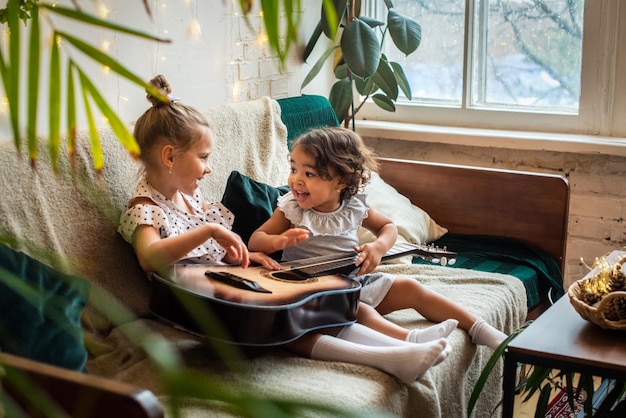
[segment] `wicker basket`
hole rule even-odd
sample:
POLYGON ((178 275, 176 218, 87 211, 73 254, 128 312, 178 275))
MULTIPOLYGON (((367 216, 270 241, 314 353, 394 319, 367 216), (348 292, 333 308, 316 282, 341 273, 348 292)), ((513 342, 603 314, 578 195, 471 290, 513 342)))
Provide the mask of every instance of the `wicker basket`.
POLYGON ((607 314, 612 305, 620 299, 620 302, 626 303, 626 291, 618 291, 607 293, 595 306, 590 306, 579 298, 580 294, 580 280, 572 284, 568 290, 570 301, 574 308, 580 315, 584 319, 589 321, 605 329, 614 330, 626 330, 626 319, 621 319, 617 321, 607 319, 605 315, 607 314))

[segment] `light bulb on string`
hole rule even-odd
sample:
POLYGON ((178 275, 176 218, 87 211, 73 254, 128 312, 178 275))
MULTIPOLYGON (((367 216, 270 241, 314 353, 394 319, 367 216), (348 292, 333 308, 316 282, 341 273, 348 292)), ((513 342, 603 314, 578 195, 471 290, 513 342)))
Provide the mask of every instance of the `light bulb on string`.
POLYGON ((233 85, 232 92, 232 100, 236 102, 239 96, 241 89, 240 83, 239 81, 235 81, 233 85))
POLYGON ((108 6, 102 2, 99 2, 97 6, 98 14, 99 17, 103 19, 107 19, 108 15, 112 12, 112 9, 108 8, 108 6))
POLYGON ((200 37, 202 33, 201 29, 200 24, 196 18, 192 19, 189 25, 189 34, 191 39, 194 40, 198 40, 200 37))
MULTIPOLYGON (((100 44, 100 48, 104 53, 108 53, 113 42, 109 40, 105 39, 106 40, 102 40, 100 44)), ((107 75, 110 73, 110 67, 103 65, 101 68, 102 74, 107 75)))
POLYGON ((109 52, 110 48, 111 44, 112 46, 112 41, 105 39, 106 40, 102 40, 100 44, 100 49, 104 52, 106 53, 109 52))
POLYGON ((9 102, 8 97, 5 96, 0 99, 0 113, 5 114, 9 113, 8 112, 9 106, 9 102))

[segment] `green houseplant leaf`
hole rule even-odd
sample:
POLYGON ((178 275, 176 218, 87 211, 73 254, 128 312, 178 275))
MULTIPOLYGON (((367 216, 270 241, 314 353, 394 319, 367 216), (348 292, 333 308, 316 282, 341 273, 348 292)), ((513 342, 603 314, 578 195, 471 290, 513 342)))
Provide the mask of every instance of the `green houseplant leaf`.
POLYGON ((395 105, 393 101, 388 96, 381 94, 376 94, 372 96, 372 99, 376 105, 382 109, 393 112, 394 110, 395 112, 395 105))
POLYGON ((301 88, 303 88, 307 85, 316 77, 319 72, 323 67, 326 61, 336 49, 338 47, 332 46, 323 53, 315 64, 306 76, 303 81, 301 88))
POLYGON ((40 54, 40 41, 39 18, 38 13, 34 13, 31 18, 32 22, 31 26, 28 59, 28 93, 27 116, 27 139, 30 162, 34 164, 37 157, 37 110, 39 94, 40 54))
POLYGON ((2 79, 4 88, 7 95, 9 111, 9 116, 13 133, 14 143, 18 152, 21 148, 19 129, 19 116, 20 102, 19 91, 20 81, 19 77, 20 73, 20 43, 21 25, 19 21, 19 0, 8 0, 6 10, 7 25, 11 35, 9 38, 8 53, 8 59, 5 58, 5 53, 0 44, 0 51, 2 79))
POLYGON ((66 112, 67 134, 67 141, 68 151, 72 160, 74 155, 77 132, 75 90, 74 81, 74 77, 72 69, 72 65, 69 65, 67 69, 67 103, 66 112))
POLYGON ((320 23, 323 33, 330 39, 334 39, 339 27, 340 23, 348 5, 348 0, 324 0, 322 4, 320 23))
MULTIPOLYGON (((10 34, 8 42, 0 46, 0 74, 8 102, 9 114, 14 141, 17 151, 21 149, 21 138, 26 137, 29 157, 33 166, 38 156, 38 118, 37 114, 40 107, 39 85, 42 69, 40 64, 43 48, 40 37, 41 32, 39 14, 42 10, 65 18, 96 27, 127 34, 140 39, 161 42, 169 41, 139 30, 123 26, 87 13, 80 10, 32 0, 8 0, 5 8, 0 9, 0 23, 5 24, 10 34), (21 25, 29 26, 30 41, 27 48, 21 48, 21 25), (23 129, 20 125, 20 110, 24 101, 26 112, 26 124, 23 129), (27 62, 28 71, 23 75, 21 69, 21 62, 27 62), (25 86, 26 95, 20 94, 21 86, 25 86)), ((158 96, 158 92, 119 62, 78 37, 62 31, 53 30, 52 43, 50 47, 49 70, 48 124, 49 140, 48 147, 52 166, 56 171, 60 145, 61 128, 60 123, 62 99, 66 98, 67 135, 69 156, 73 158, 77 121, 72 64, 68 64, 68 71, 65 96, 61 90, 61 50, 59 43, 61 39, 85 54, 87 58, 109 68, 126 79, 158 96)), ((112 125, 113 130, 123 144, 134 155, 138 154, 137 146, 125 127, 124 129, 95 87, 88 96, 94 101, 112 125)), ((92 133, 96 132, 91 124, 95 119, 85 101, 89 130, 92 133)), ((99 161, 97 147, 94 151, 94 161, 99 161)), ((85 88, 90 88, 83 77, 81 84, 85 88)), ((93 141, 94 147, 99 141, 93 141)))
POLYGON ((379 61, 378 66, 376 71, 371 78, 374 84, 382 90, 390 99, 395 101, 398 96, 398 84, 395 76, 391 67, 385 59, 382 56, 379 61))
POLYGON ((85 12, 61 6, 57 4, 40 3, 38 7, 46 10, 51 13, 57 14, 83 23, 102 28, 112 30, 130 35, 134 37, 141 38, 148 40, 157 41, 163 43, 170 43, 170 40, 158 37, 152 34, 122 25, 117 24, 111 21, 89 14, 85 12))
POLYGON ((57 161, 60 149, 60 133, 61 129, 60 125, 61 113, 61 71, 60 56, 58 42, 58 38, 53 35, 50 55, 49 88, 49 100, 48 104, 49 110, 49 132, 48 136, 49 144, 49 152, 54 170, 56 171, 58 167, 57 161))
POLYGON ((410 100, 412 99, 412 91, 409 83, 405 73, 402 67, 399 63, 390 61, 389 64, 392 69, 398 85, 406 97, 410 100))
POLYGON ((332 87, 330 92, 329 99, 339 120, 344 120, 352 104, 352 82, 348 79, 343 79, 336 82, 332 87))
POLYGON ((419 46, 421 42, 421 38, 422 34, 421 27, 417 22, 402 15, 394 9, 389 9, 387 19, 387 24, 392 40, 397 48, 406 55, 413 53, 419 46))
POLYGON ((341 47, 345 61, 352 73, 361 78, 366 78, 372 76, 378 68, 381 52, 377 36, 371 27, 363 21, 359 19, 354 19, 345 29, 342 35, 341 42, 341 47))
MULTIPOLYGON (((323 10, 321 19, 307 43, 303 56, 306 61, 323 34, 337 45, 334 73, 338 80, 348 79, 356 88, 347 90, 343 84, 334 84, 329 95, 329 101, 338 112, 337 117, 346 127, 370 96, 376 105, 388 111, 396 111, 395 103, 398 98, 400 90, 410 100, 412 96, 410 84, 400 63, 381 62, 383 42, 388 31, 391 35, 394 45, 407 55, 415 51, 421 43, 421 25, 394 10, 392 1, 388 0, 383 1, 388 11, 385 21, 369 16, 361 16, 361 0, 336 0, 332 2, 337 16, 342 16, 340 23, 344 28, 338 43, 329 30, 332 26, 326 19, 323 10), (345 105, 347 93, 353 94, 354 90, 363 96, 355 109, 353 106, 352 115, 345 105), (379 89, 383 91, 375 96, 371 96, 379 89)), ((302 87, 310 83, 321 70, 323 63, 327 61, 331 53, 327 49, 308 74, 302 87)), ((324 5, 331 1, 325 0, 324 5)), ((355 101, 351 98, 351 104, 355 101)))
POLYGON ((101 171, 104 165, 104 161, 103 152, 97 126, 91 107, 88 95, 88 90, 84 82, 84 78, 78 69, 77 69, 82 86, 82 94, 85 111, 87 117, 93 162, 94 167, 97 172, 101 171))
POLYGON ((127 128, 123 121, 119 117, 115 111, 109 106, 94 84, 80 68, 75 67, 79 73, 81 82, 83 89, 87 90, 89 94, 101 112, 107 119, 114 133, 122 144, 132 156, 137 157, 140 153, 140 149, 134 137, 127 128))

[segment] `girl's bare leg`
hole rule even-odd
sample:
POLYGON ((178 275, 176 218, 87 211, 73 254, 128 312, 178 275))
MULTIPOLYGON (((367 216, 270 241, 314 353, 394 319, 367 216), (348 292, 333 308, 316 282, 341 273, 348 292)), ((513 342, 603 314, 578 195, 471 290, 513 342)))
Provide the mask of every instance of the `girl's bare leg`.
MULTIPOLYGON (((433 322, 444 324, 452 319, 458 321, 458 326, 467 332, 475 344, 485 345, 495 349, 506 338, 506 334, 495 328, 483 319, 479 318, 451 300, 429 289, 413 279, 402 277, 396 277, 386 296, 375 309, 382 315, 401 309, 412 308, 429 320, 433 322)), ((414 335, 408 339, 416 342, 420 341, 419 331, 411 331, 414 335)), ((382 332, 375 321, 368 325, 382 332)))
POLYGON ((459 305, 439 293, 435 292, 413 279, 402 277, 396 277, 393 284, 385 297, 375 309, 382 315, 401 309, 412 308, 422 315, 431 322, 441 322, 447 319, 452 318, 458 320, 458 326, 467 332, 476 321, 477 317, 469 312, 459 305))
POLYGON ((405 341, 410 331, 386 319, 373 307, 360 301, 357 316, 357 321, 362 324, 377 331, 397 339, 405 341))

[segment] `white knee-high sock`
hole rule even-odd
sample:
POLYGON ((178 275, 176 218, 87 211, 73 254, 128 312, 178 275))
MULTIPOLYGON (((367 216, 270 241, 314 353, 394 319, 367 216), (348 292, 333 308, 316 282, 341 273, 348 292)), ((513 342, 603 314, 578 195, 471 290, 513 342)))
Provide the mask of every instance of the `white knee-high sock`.
POLYGON ((399 346, 388 347, 359 344, 328 335, 322 335, 313 346, 310 358, 328 361, 336 361, 359 364, 375 367, 395 376, 405 383, 410 383, 421 377, 432 366, 444 360, 445 356, 441 359, 441 354, 445 350, 447 343, 445 339, 419 344, 403 344, 399 346))
POLYGON ((397 346, 408 343, 406 341, 389 336, 359 323, 355 323, 349 326, 343 327, 341 331, 337 335, 338 338, 356 343, 373 346, 384 346, 388 347, 393 346, 397 346))
POLYGON ((468 331, 468 333, 472 340, 472 342, 478 345, 486 345, 493 349, 495 349, 506 339, 507 335, 490 325, 483 318, 478 318, 468 331))
POLYGON ((458 324, 458 321, 454 319, 448 319, 442 322, 423 329, 414 329, 410 331, 406 338, 406 341, 417 343, 421 343, 435 340, 441 338, 447 338, 451 332, 455 330, 458 324))
MULTIPOLYGON (((415 344, 416 342, 407 340, 402 340, 394 338, 365 326, 359 323, 355 323, 350 326, 344 327, 336 337, 342 339, 355 343, 373 346, 391 347, 406 344, 415 344)), ((435 363, 438 364, 444 360, 445 360, 452 350, 452 346, 447 343, 445 348, 439 355, 435 363)), ((433 338, 425 342, 429 342, 437 339, 433 338)), ((456 320, 450 320, 454 322, 456 327, 456 320)))

